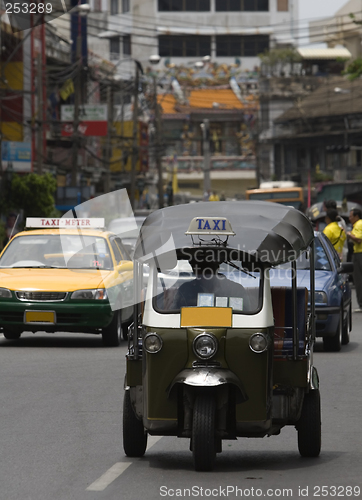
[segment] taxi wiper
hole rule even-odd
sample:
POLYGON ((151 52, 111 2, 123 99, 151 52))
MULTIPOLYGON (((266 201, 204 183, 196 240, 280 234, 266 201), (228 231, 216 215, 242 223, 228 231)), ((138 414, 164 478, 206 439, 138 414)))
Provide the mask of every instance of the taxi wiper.
POLYGON ((256 279, 257 277, 250 273, 244 269, 238 266, 232 262, 227 260, 225 262, 231 266, 232 267, 256 279))
POLYGON ((40 266, 10 266, 10 268, 14 269, 18 268, 31 269, 63 269, 66 267, 62 266, 61 267, 57 266, 51 266, 44 265, 40 266))

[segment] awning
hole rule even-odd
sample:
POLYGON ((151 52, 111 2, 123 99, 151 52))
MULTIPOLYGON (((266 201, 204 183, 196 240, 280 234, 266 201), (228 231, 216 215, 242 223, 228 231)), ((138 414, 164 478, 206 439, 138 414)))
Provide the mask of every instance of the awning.
POLYGON ((343 47, 338 48, 299 48, 297 49, 300 56, 305 60, 334 60, 340 58, 351 59, 352 55, 349 50, 343 47))

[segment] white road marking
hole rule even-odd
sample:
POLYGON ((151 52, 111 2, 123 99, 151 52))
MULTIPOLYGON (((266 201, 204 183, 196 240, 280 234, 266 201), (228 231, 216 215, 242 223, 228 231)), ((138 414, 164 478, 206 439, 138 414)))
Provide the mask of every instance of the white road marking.
POLYGON ((91 484, 91 485, 86 488, 86 490, 93 491, 102 491, 108 486, 124 472, 133 462, 119 462, 115 464, 98 479, 91 484))
MULTIPOLYGON (((86 488, 86 490, 91 491, 102 491, 121 475, 133 462, 119 462, 115 464, 98 479, 86 488)), ((147 451, 160 440, 164 436, 148 436, 148 440, 147 451)))
POLYGON ((148 443, 146 451, 148 450, 160 440, 164 436, 148 436, 148 443))

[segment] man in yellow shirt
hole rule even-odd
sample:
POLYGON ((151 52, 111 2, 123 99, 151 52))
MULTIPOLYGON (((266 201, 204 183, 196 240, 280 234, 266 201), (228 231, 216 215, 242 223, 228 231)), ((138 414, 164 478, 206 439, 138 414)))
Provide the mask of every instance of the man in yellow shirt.
POLYGON ((354 271, 353 273, 354 281, 359 307, 358 311, 362 312, 362 214, 361 210, 357 208, 353 208, 350 212, 349 219, 353 227, 352 231, 347 232, 347 237, 354 243, 352 260, 354 264, 354 271))
POLYGON ((209 200, 210 201, 220 201, 220 199, 216 191, 214 190, 212 194, 210 195, 209 200))
POLYGON ((327 225, 323 231, 323 232, 328 238, 331 242, 341 259, 342 258, 342 254, 344 243, 346 239, 346 235, 343 229, 339 226, 337 222, 339 218, 338 211, 335 209, 331 209, 327 211, 325 219, 327 225))

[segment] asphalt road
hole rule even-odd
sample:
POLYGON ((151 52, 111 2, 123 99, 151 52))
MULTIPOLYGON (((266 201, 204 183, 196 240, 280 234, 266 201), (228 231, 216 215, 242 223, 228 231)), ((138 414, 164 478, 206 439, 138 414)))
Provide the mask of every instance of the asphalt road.
POLYGON ((198 473, 194 471, 188 441, 172 437, 150 438, 149 449, 143 459, 130 459, 124 456, 122 445, 121 416, 122 411, 125 344, 118 348, 102 348, 100 337, 68 334, 56 335, 24 334, 19 341, 8 341, 0 336, 0 378, 1 382, 0 429, 1 456, 0 469, 0 500, 104 500, 128 500, 207 497, 220 498, 260 497, 279 498, 358 497, 358 488, 362 489, 361 467, 362 461, 362 434, 360 429, 362 410, 362 314, 353 314, 354 325, 350 344, 339 353, 324 353, 320 341, 316 346, 315 363, 320 374, 322 403, 322 453, 318 459, 303 459, 298 455, 296 430, 291 427, 284 428, 279 436, 261 439, 241 439, 224 443, 213 473, 198 473))

